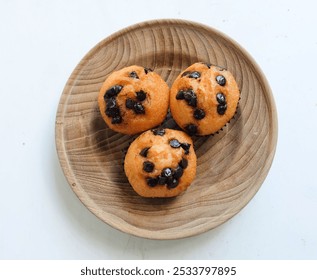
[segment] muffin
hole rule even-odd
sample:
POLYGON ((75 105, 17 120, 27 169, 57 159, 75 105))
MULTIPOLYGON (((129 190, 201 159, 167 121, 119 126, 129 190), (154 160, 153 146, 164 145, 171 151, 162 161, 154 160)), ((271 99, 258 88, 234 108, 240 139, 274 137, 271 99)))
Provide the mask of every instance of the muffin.
POLYGON ((98 98, 98 104, 102 117, 109 127, 115 131, 126 134, 136 134, 157 126, 163 122, 167 114, 169 103, 169 88, 165 81, 157 74, 150 69, 134 65, 121 69, 110 74, 101 87, 98 98))
POLYGON ((170 107, 172 116, 178 125, 190 135, 207 135, 215 133, 228 123, 235 113, 237 108, 240 97, 240 92, 237 84, 232 74, 223 68, 206 63, 195 63, 183 71, 176 79, 171 87, 170 96, 170 107))
POLYGON ((125 173, 132 187, 140 196, 147 197, 174 197, 186 190, 194 179, 196 174, 196 155, 193 146, 192 139, 184 132, 176 130, 159 128, 146 131, 133 141, 128 149, 124 162, 124 167, 125 173))

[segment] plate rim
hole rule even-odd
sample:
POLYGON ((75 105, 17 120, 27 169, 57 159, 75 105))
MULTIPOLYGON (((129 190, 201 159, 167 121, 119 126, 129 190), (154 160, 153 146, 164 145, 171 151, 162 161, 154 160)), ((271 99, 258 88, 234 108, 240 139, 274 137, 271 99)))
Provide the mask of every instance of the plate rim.
POLYGON ((122 232, 146 239, 163 240, 172 240, 191 237, 208 231, 220 226, 232 218, 242 210, 252 199, 259 190, 268 174, 272 164, 276 152, 278 137, 278 122, 276 105, 274 99, 273 94, 267 79, 262 70, 258 64, 245 48, 223 32, 204 24, 192 21, 181 19, 157 19, 139 22, 121 29, 113 33, 100 41, 86 53, 73 70, 67 80, 63 90, 60 96, 55 119, 55 146, 62 171, 70 187, 84 206, 100 220, 114 228, 122 232), (177 235, 171 236, 161 235, 159 233, 149 237, 149 230, 145 229, 141 229, 125 222, 125 226, 117 222, 118 217, 110 213, 107 213, 107 219, 104 218, 105 213, 100 211, 92 199, 80 188, 75 175, 71 172, 71 168, 69 164, 65 147, 63 140, 63 122, 58 119, 59 112, 63 112, 66 102, 62 102, 62 99, 71 95, 67 94, 74 85, 75 77, 80 73, 80 69, 88 62, 90 57, 100 48, 104 45, 127 33, 140 28, 149 27, 162 24, 165 25, 174 25, 189 26, 193 28, 203 29, 208 32, 214 33, 228 41, 236 48, 243 53, 249 64, 254 68, 254 72, 262 82, 263 90, 266 94, 265 97, 270 106, 268 106, 269 116, 271 120, 270 134, 271 151, 267 158, 260 174, 255 192, 246 202, 241 208, 216 226, 206 227, 198 231, 187 231, 177 235), (64 168, 61 162, 63 161, 67 162, 64 168))

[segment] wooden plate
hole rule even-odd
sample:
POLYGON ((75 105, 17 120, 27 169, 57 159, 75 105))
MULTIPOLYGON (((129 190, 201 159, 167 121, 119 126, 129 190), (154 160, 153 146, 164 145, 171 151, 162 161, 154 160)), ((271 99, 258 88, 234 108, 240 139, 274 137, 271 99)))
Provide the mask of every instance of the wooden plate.
MULTIPOLYGON (((277 121, 275 105, 268 83, 256 63, 238 44, 223 34, 209 27, 191 22, 179 20, 156 20, 134 25, 116 33, 97 44, 79 63, 68 80, 60 100, 56 120, 56 146, 62 168, 72 189, 87 208, 102 220, 117 229, 137 236, 154 239, 175 239, 195 235, 214 228, 228 220, 245 206, 259 189, 269 170, 274 156, 277 139, 277 121), (129 65, 135 64, 154 69, 170 86, 178 74, 191 64, 198 61, 210 62, 228 68, 236 78, 241 92, 241 99, 236 116, 220 133, 213 136, 195 138, 194 141, 198 159, 197 176, 189 189, 183 194, 173 199, 148 199, 138 196, 132 189, 127 180, 123 170, 124 151, 134 137, 113 132, 104 123, 99 112, 97 102, 98 91, 106 77, 113 71, 129 65)), ((173 120, 168 120, 165 126, 174 127, 173 120)))

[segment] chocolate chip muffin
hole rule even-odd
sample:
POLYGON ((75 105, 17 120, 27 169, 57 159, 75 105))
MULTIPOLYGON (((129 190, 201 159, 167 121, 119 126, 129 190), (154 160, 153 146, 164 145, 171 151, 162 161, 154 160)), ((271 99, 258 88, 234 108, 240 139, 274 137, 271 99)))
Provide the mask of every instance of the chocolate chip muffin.
POLYGON ((240 96, 240 92, 237 84, 232 74, 223 68, 206 63, 195 63, 187 68, 177 77, 172 86, 170 94, 170 107, 172 115, 177 124, 190 135, 207 135, 215 133, 223 127, 235 114, 240 96))
POLYGON ((149 129, 158 126, 166 117, 169 105, 169 88, 165 81, 156 73, 150 69, 133 65, 111 73, 102 86, 98 98, 98 103, 102 117, 110 128, 118 132, 126 134, 135 134, 149 129))
POLYGON ((124 169, 127 177, 134 190, 141 196, 146 197, 171 197, 176 196, 188 188, 191 183, 194 179, 196 174, 196 156, 191 138, 185 132, 169 129, 164 129, 160 128, 146 131, 133 141, 128 149, 124 163, 124 169))

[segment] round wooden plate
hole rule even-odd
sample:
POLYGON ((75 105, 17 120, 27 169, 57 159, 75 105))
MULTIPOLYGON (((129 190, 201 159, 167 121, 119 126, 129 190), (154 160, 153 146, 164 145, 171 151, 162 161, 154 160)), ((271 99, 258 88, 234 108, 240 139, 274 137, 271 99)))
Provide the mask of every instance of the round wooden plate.
MULTIPOLYGON (((254 60, 235 42, 223 34, 209 27, 196 23, 180 20, 156 20, 134 25, 114 34, 97 44, 79 63, 68 80, 61 97, 56 118, 56 146, 62 168, 72 189, 87 208, 102 220, 117 229, 137 236, 154 239, 175 239, 195 235, 214 228, 226 221, 242 209, 258 191, 268 172, 274 156, 277 139, 277 121, 275 105, 268 83, 254 60), (193 63, 199 61, 209 62, 227 68, 235 76, 241 92, 239 107, 234 119, 219 133, 208 137, 198 137, 194 139, 198 162, 196 178, 188 190, 176 198, 164 199, 152 199, 139 197, 129 184, 123 170, 124 151, 135 137, 119 134, 109 129, 101 118, 97 103, 98 92, 105 78, 113 71, 134 64, 154 69, 170 86, 181 71, 193 63)), ((174 120, 170 119, 164 124, 169 127, 175 127, 174 120)))

